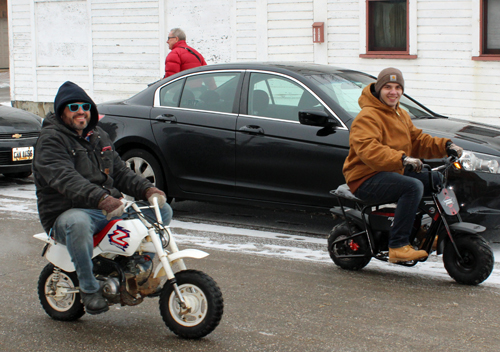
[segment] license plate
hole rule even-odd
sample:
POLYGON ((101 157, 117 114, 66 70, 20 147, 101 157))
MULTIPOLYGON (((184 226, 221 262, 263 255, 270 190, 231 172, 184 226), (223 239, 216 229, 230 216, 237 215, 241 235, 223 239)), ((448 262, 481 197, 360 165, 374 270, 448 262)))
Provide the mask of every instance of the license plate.
POLYGON ((22 147, 20 148, 12 148, 12 160, 15 161, 19 161, 32 160, 33 158, 34 151, 34 147, 22 147))

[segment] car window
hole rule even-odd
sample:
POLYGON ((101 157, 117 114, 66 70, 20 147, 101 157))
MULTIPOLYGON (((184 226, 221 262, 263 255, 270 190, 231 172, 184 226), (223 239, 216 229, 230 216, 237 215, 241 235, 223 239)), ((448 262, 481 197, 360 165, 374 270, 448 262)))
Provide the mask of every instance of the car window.
POLYGON ((160 89, 160 105, 170 107, 179 107, 180 94, 182 87, 184 83, 184 79, 182 79, 166 85, 160 89))
MULTIPOLYGON (((358 100, 364 87, 375 81, 374 78, 355 72, 342 72, 344 73, 332 74, 311 75, 307 77, 312 81, 321 89, 326 93, 342 108, 350 115, 354 118, 361 110, 358 100)), ((411 118, 425 118, 434 117, 431 113, 407 97, 401 96, 400 103, 401 108, 407 111, 411 118)))
POLYGON ((310 110, 314 109, 325 110, 318 99, 314 97, 311 93, 295 82, 284 77, 270 74, 252 73, 250 79, 250 84, 248 100, 248 114, 251 115, 298 121, 298 112, 302 110, 310 110))
POLYGON ((204 110, 220 112, 232 112, 234 101, 239 80, 241 73, 237 72, 222 72, 220 73, 215 73, 189 76, 186 80, 186 83, 182 92, 179 106, 182 108, 191 108, 200 110, 204 110))

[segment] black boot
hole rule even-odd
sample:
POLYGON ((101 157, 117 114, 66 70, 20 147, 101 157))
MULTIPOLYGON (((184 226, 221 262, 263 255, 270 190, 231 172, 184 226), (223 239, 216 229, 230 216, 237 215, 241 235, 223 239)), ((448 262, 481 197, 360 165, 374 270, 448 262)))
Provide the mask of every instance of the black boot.
POLYGON ((93 315, 103 313, 109 310, 109 307, 106 300, 102 295, 101 291, 96 292, 91 294, 80 291, 81 298, 84 305, 87 313, 93 315))

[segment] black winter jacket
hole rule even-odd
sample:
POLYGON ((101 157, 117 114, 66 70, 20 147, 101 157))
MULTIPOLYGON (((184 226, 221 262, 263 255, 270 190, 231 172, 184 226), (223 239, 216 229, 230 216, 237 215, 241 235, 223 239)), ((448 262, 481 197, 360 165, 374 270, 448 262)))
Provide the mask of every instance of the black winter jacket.
POLYGON ((82 89, 70 82, 66 82, 60 89, 56 97, 55 114, 45 118, 43 124, 40 136, 35 147, 35 154, 33 162, 33 168, 40 220, 46 232, 49 232, 58 216, 68 209, 77 208, 97 209, 99 201, 106 193, 118 198, 122 197, 121 192, 133 196, 137 199, 144 199, 147 188, 154 187, 149 181, 137 175, 129 169, 121 159, 115 150, 111 140, 106 132, 97 126, 98 119, 97 110, 94 103, 82 89), (84 131, 83 136, 92 131, 87 139, 79 135, 63 123, 60 115, 67 103, 76 101, 91 102, 92 106, 90 124, 84 131), (62 90, 65 84, 68 89, 62 90))

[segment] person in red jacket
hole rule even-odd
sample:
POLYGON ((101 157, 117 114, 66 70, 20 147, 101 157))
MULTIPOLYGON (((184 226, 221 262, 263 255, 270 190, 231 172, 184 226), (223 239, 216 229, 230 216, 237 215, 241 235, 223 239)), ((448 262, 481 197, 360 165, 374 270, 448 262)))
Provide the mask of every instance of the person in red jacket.
POLYGON ((207 65, 202 55, 194 49, 186 44, 186 36, 183 30, 179 28, 173 28, 169 33, 167 42, 171 51, 166 57, 165 66, 165 78, 181 71, 200 66, 207 65))

